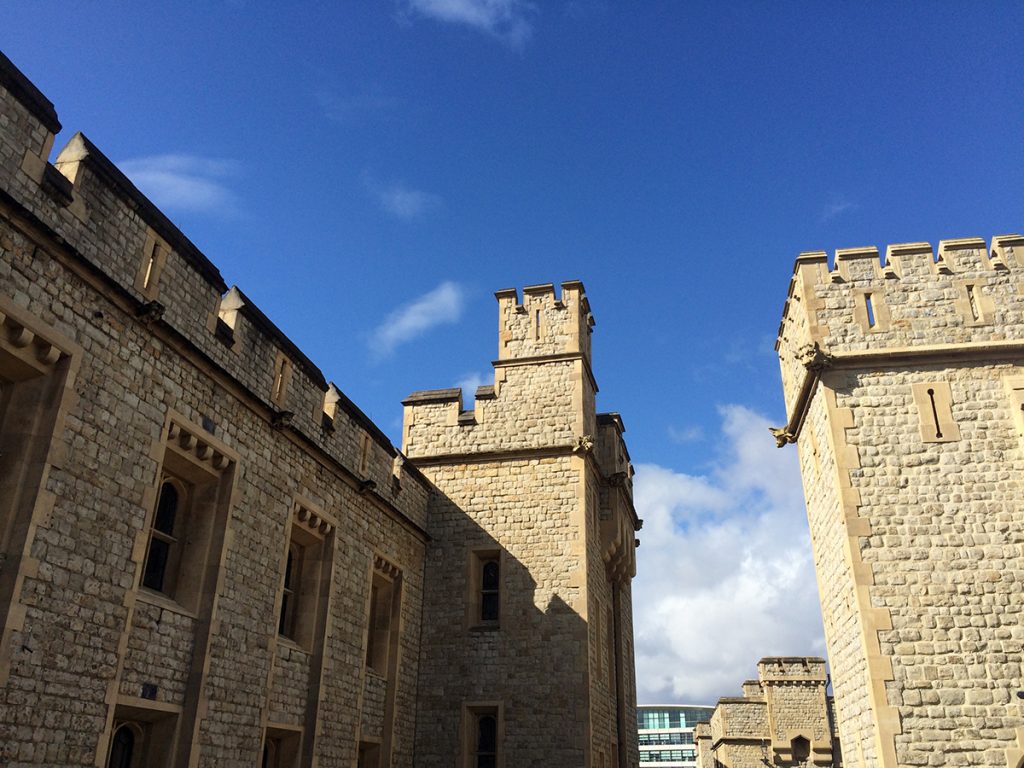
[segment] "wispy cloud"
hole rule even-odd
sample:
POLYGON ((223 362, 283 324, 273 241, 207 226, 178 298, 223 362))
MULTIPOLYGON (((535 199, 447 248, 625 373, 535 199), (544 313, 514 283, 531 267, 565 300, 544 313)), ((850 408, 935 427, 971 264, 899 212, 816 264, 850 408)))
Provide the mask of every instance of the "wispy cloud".
POLYGON ((405 220, 413 220, 439 209, 443 204, 442 198, 437 195, 410 187, 404 181, 396 181, 385 183, 379 181, 368 174, 363 174, 363 181, 367 190, 385 212, 394 217, 405 220))
POLYGON ((117 165, 132 182, 158 206, 170 210, 221 214, 234 212, 237 208, 235 195, 224 182, 238 172, 238 165, 232 161, 182 153, 148 156, 124 160, 117 165))
POLYGON ((532 34, 532 17, 536 11, 536 6, 527 0, 400 0, 400 5, 408 15, 425 17, 442 22, 460 24, 474 28, 490 35, 513 47, 521 47, 532 34))
POLYGON ((854 210, 858 207, 858 204, 841 197, 837 197, 823 207, 820 216, 821 223, 827 223, 832 221, 844 214, 854 210))
POLYGON ((756 676, 755 663, 765 655, 824 654, 823 632, 800 480, 795 451, 777 449, 767 432, 768 420, 746 408, 734 405, 721 408, 723 451, 706 475, 690 475, 655 465, 638 465, 635 489, 637 511, 645 520, 638 552, 638 576, 633 586, 638 694, 640 703, 670 701, 714 704, 719 696, 738 695, 742 680, 756 676))
POLYGON ((702 439, 704 435, 703 430, 699 425, 693 425, 686 427, 677 427, 669 425, 667 429, 670 440, 679 444, 684 444, 698 441, 702 439))
POLYGON ((463 398, 472 404, 473 398, 477 388, 483 385, 485 381, 489 381, 490 377, 485 376, 475 372, 465 373, 457 382, 455 385, 463 389, 463 398))
POLYGON ((394 310, 371 334, 369 341, 372 355, 378 360, 392 353, 397 346, 417 338, 436 326, 454 323, 461 317, 464 301, 464 291, 456 282, 446 281, 433 290, 394 310))
POLYGON ((369 92, 345 95, 326 90, 315 93, 315 97, 327 119, 340 123, 348 123, 359 119, 377 117, 384 115, 392 111, 399 103, 396 99, 379 94, 369 92))

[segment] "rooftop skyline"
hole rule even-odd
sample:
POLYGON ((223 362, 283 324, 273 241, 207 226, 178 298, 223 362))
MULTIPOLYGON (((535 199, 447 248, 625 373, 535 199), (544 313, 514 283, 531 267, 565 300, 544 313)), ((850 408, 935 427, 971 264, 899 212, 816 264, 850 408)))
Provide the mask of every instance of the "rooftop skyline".
POLYGON ((965 8, 950 3, 850 6, 733 4, 728 7, 502 0, 416 0, 282 10, 236 1, 170 10, 154 5, 23 3, 8 7, 0 47, 54 103, 64 126, 55 150, 80 129, 138 185, 301 349, 399 445, 402 397, 414 390, 490 383, 497 343, 494 289, 579 278, 584 282, 595 314, 594 353, 600 409, 624 415, 643 527, 635 596, 639 701, 713 701, 734 693, 762 656, 825 653, 794 449, 777 451, 766 427, 785 422, 773 342, 794 258, 798 251, 1004 233, 1023 228, 1014 174, 1024 158, 1019 97, 1024 58, 1014 38, 1024 11, 1011 3, 965 8))

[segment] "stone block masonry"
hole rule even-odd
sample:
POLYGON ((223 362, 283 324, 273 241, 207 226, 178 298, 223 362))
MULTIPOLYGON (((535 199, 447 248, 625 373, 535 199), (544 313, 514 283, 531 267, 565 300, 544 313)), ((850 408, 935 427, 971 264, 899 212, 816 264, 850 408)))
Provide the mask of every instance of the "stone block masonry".
POLYGON ((841 761, 831 710, 831 700, 826 691, 827 679, 824 659, 812 657, 765 657, 758 664, 758 679, 744 682, 742 697, 719 699, 708 724, 700 724, 697 729, 698 765, 702 768, 760 768, 764 766, 837 766, 847 764, 841 761))
POLYGON ((943 240, 936 251, 927 243, 892 244, 881 261, 875 248, 838 250, 831 270, 825 253, 804 253, 797 260, 777 342, 789 422, 774 432, 780 445, 795 441, 799 452, 835 694, 836 711, 846 765, 880 767, 953 765, 1020 768, 1024 761, 1024 670, 1024 489, 1019 480, 1024 467, 1024 282, 1024 236, 943 240))
POLYGON ((596 386, 590 363, 591 312, 581 283, 563 283, 560 296, 550 284, 524 289, 521 303, 516 290, 499 291, 499 349, 494 384, 476 390, 473 409, 465 409, 459 389, 416 392, 405 399, 404 452, 440 491, 429 507, 425 611, 440 620, 424 625, 419 720, 439 725, 417 733, 417 754, 423 766, 447 766, 450 754, 461 751, 465 766, 472 765, 482 721, 496 716, 506 765, 636 766, 637 759, 630 580, 635 572, 635 534, 640 524, 632 505, 632 472, 619 415, 594 413, 596 386), (496 573, 497 607, 491 614, 483 610, 485 567, 496 573))
POLYGON ((499 294, 500 346, 494 385, 475 392, 476 409, 462 411, 460 392, 421 393, 406 400, 405 455, 238 288, 227 286, 216 267, 81 133, 48 162, 60 124, 52 104, 0 53, 0 764, 6 766, 364 768, 497 765, 635 766, 635 697, 630 590, 638 519, 632 506, 630 466, 618 414, 597 414, 588 338, 593 321, 581 283, 536 287, 499 294))

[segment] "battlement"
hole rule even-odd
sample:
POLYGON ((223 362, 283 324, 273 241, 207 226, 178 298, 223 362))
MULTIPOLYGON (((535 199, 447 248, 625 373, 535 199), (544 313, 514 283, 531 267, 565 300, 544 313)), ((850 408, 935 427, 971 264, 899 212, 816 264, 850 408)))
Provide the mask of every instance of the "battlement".
MULTIPOLYGON (((590 334, 595 322, 581 281, 562 282, 560 296, 552 283, 524 287, 521 301, 517 289, 496 291, 499 311, 499 358, 493 361, 494 384, 477 387, 471 398, 458 387, 414 392, 404 400, 403 450, 412 458, 458 454, 568 448, 579 445, 591 450, 598 441, 599 431, 594 406, 597 387, 590 365, 590 334)), ((627 456, 623 448, 608 450, 613 454, 627 456)))
POLYGON ((760 684, 797 683, 805 683, 812 682, 824 685, 826 679, 826 663, 824 659, 817 657, 764 657, 758 663, 758 671, 760 684))
MULTIPOLYGON (((229 380, 278 428, 294 433, 313 449, 324 452, 396 507, 411 507, 399 494, 403 461, 388 439, 239 288, 229 288, 216 266, 82 133, 74 134, 51 165, 48 160, 60 124, 52 104, 6 57, 0 56, 0 157, 0 215, 9 233, 0 238, 0 256, 12 259, 46 257, 63 264, 82 279, 99 285, 128 322, 140 322, 195 357, 197 362, 229 380)), ((116 320, 99 311, 93 316, 98 324, 116 320)), ((426 482, 413 467, 407 467, 421 485, 425 494, 426 482)))
POLYGON ((499 360, 503 361, 561 354, 582 354, 589 362, 591 347, 590 340, 591 330, 595 324, 582 281, 569 281, 561 284, 561 296, 557 295, 553 283, 524 287, 521 301, 515 288, 499 290, 495 295, 499 303, 499 360))
POLYGON ((989 245, 980 237, 942 240, 936 249, 924 242, 894 244, 887 247, 883 259, 876 247, 837 249, 830 267, 826 252, 803 252, 797 257, 776 341, 789 406, 803 378, 806 351, 815 345, 829 355, 873 351, 893 354, 939 346, 977 344, 1024 339, 1024 296, 1018 287, 1024 272, 1024 236, 1013 234, 993 237, 989 245))

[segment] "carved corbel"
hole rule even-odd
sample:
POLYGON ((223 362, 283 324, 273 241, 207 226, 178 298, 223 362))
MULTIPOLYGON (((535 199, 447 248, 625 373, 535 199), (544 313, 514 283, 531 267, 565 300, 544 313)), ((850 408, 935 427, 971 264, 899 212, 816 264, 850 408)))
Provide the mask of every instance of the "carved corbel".
POLYGON ((147 326, 162 319, 165 309, 164 305, 155 300, 151 300, 140 305, 136 310, 136 317, 147 326))
POLYGON ((594 442, 591 435, 583 435, 576 438, 573 447, 573 453, 579 453, 588 454, 592 452, 594 447, 594 442))
POLYGON ((624 471, 619 471, 608 476, 607 480, 608 486, 619 488, 626 486, 626 482, 628 478, 628 474, 624 471))
POLYGON ((271 417, 271 427, 276 430, 284 429, 290 425, 294 415, 294 412, 282 410, 274 412, 271 417))
POLYGON ((818 342, 814 342, 799 349, 796 354, 796 360, 808 370, 813 373, 819 373, 829 367, 834 363, 834 358, 832 355, 821 348, 818 342))
POLYGON ((786 425, 783 427, 769 427, 769 431, 771 432, 775 439, 777 447, 781 448, 787 444, 795 442, 796 437, 789 429, 786 425))

